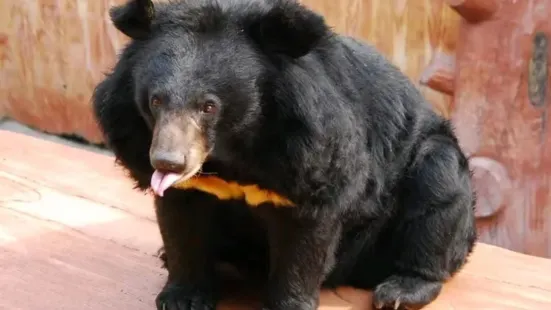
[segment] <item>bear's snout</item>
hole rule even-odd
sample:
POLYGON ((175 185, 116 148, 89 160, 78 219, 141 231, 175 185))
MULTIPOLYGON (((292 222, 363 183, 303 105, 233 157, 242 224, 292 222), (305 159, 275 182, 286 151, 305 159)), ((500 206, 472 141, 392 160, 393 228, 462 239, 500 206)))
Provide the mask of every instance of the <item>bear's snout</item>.
POLYGON ((159 151, 154 151, 151 155, 151 164, 154 169, 162 171, 168 171, 178 173, 183 173, 186 169, 186 160, 185 155, 181 154, 177 154, 173 152, 159 151))
POLYGON ((176 113, 160 113, 154 127, 152 141, 149 152, 150 164, 155 170, 151 179, 151 186, 157 195, 163 196, 165 190, 181 182, 184 182, 199 173, 208 155, 206 140, 203 134, 203 130, 198 124, 196 120, 188 116, 176 113))

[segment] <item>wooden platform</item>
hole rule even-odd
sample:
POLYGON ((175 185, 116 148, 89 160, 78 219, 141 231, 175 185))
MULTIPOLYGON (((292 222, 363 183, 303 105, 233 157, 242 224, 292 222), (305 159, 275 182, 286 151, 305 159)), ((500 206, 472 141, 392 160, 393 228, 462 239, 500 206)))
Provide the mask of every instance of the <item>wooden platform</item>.
MULTIPOLYGON (((151 203, 152 198, 132 190, 131 184, 110 157, 45 141, 15 133, 0 130, 0 309, 12 310, 87 309, 101 310, 118 309, 154 309, 153 301, 166 276, 156 256, 160 241, 151 203)), ((551 260, 527 256, 484 244, 479 244, 469 264, 454 280, 447 284, 441 296, 426 309, 430 310, 451 309, 528 309, 551 309, 551 260)), ((323 292, 321 310, 369 309, 370 293, 343 287, 336 292, 323 292)), ((227 300, 220 309, 251 309, 249 303, 238 300, 227 300)))

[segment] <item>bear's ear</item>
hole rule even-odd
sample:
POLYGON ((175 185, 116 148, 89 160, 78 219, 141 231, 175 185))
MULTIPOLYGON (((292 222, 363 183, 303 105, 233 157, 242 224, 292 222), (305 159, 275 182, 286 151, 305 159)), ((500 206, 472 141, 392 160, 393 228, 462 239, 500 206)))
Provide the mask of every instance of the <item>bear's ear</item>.
POLYGON ((305 55, 312 50, 320 40, 330 34, 330 30, 322 16, 308 9, 294 0, 272 0, 273 6, 264 12, 253 16, 249 16, 249 21, 244 29, 252 39, 266 52, 286 55, 294 58, 298 58, 305 55))
POLYGON ((154 6, 152 0, 132 0, 122 5, 113 7, 109 13, 115 27, 120 31, 131 38, 136 39, 140 38, 146 35, 149 31, 155 12, 154 6))

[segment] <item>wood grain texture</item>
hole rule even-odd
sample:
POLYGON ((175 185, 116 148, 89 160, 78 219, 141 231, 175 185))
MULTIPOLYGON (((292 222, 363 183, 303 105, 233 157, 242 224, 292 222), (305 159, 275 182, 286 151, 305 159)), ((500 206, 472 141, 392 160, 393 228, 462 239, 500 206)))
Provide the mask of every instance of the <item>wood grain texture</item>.
POLYGON ((300 1, 323 15, 327 21, 337 32, 362 38, 375 45, 392 63, 396 65, 409 77, 413 80, 438 112, 447 117, 451 103, 451 96, 419 83, 422 74, 435 54, 441 53, 454 56, 458 35, 460 16, 454 11, 442 0, 302 0, 300 1))
MULTIPOLYGON (((31 126, 53 133, 74 133, 93 142, 101 142, 99 131, 92 117, 90 100, 93 88, 112 67, 117 55, 127 38, 115 30, 108 17, 108 8, 126 0, 2 0, 0 4, 0 116, 6 115, 31 126)), ((389 6, 388 0, 303 0, 304 3, 326 16, 330 25, 340 32, 357 36, 371 41, 378 47, 414 81, 418 81, 421 73, 437 50, 453 54, 459 17, 441 0, 393 0, 389 6)), ((422 86, 423 91, 439 112, 447 115, 450 97, 422 86)))
POLYGON ((477 207, 481 237, 482 241, 524 253, 551 258, 551 164, 550 97, 551 83, 548 72, 551 64, 534 59, 533 55, 543 54, 550 60, 551 52, 548 44, 542 52, 534 53, 536 37, 551 39, 551 2, 547 0, 502 0, 498 11, 486 22, 474 24, 466 21, 462 23, 460 43, 457 49, 457 73, 455 88, 453 119, 463 149, 472 157, 479 200, 477 207), (538 91, 538 104, 532 104, 529 97, 530 89, 538 91), (534 81, 539 85, 529 85, 530 80, 534 81))
POLYGON ((92 117, 90 100, 92 89, 113 64, 116 54, 126 39, 115 31, 108 18, 108 7, 124 0, 79 1, 70 0, 5 0, 0 2, 0 70, 0 112, 26 124, 53 133, 75 133, 94 142, 101 142, 99 131, 92 117))
MULTIPOLYGON (((150 198, 133 194, 127 178, 114 167, 112 157, 72 148, 20 134, 0 130, 0 265, 2 269, 0 276, 0 309, 35 310, 81 309, 90 310, 131 309, 153 309, 153 300, 167 276, 155 255, 161 241, 155 221, 143 216, 144 205, 152 208, 150 198)), ((460 310, 483 309, 507 310, 511 309, 542 310, 551 308, 551 260, 521 254, 485 244, 478 244, 470 261, 455 279, 446 284, 440 298, 424 309, 431 310, 453 309, 460 310)), ((369 292, 342 286, 334 291, 322 291, 320 310, 370 310, 371 296, 369 292)), ((253 296, 227 286, 225 299, 219 308, 223 310, 252 309, 259 303, 253 296)))
POLYGON ((54 186, 67 194, 94 201, 98 203, 116 207, 137 217, 151 221, 155 220, 154 210, 150 207, 153 202, 152 197, 133 190, 133 184, 120 166, 116 165, 110 157, 74 148, 65 148, 62 156, 65 160, 60 160, 59 145, 36 138, 32 144, 20 143, 19 139, 26 140, 20 135, 11 135, 10 143, 6 142, 0 143, 0 171, 9 174, 15 174, 25 178, 30 178, 40 186, 54 186), (8 161, 3 158, 14 158, 24 156, 18 161, 8 161), (126 200, 121 200, 120 196, 129 198, 126 200), (90 190, 86 184, 91 184, 90 190), (62 172, 63 178, 58 174, 62 172))

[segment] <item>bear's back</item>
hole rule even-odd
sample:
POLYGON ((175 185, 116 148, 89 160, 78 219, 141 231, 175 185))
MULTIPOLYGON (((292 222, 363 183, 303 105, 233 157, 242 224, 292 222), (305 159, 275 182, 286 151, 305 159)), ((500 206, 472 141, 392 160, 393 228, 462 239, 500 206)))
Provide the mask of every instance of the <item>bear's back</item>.
POLYGON ((345 55, 341 61, 347 64, 355 69, 351 75, 357 90, 363 90, 364 104, 372 98, 380 97, 389 99, 386 105, 394 106, 399 109, 402 104, 404 108, 419 109, 431 109, 429 104, 423 97, 418 89, 406 75, 373 45, 369 43, 347 35, 335 35, 336 44, 340 46, 341 52, 345 55))

